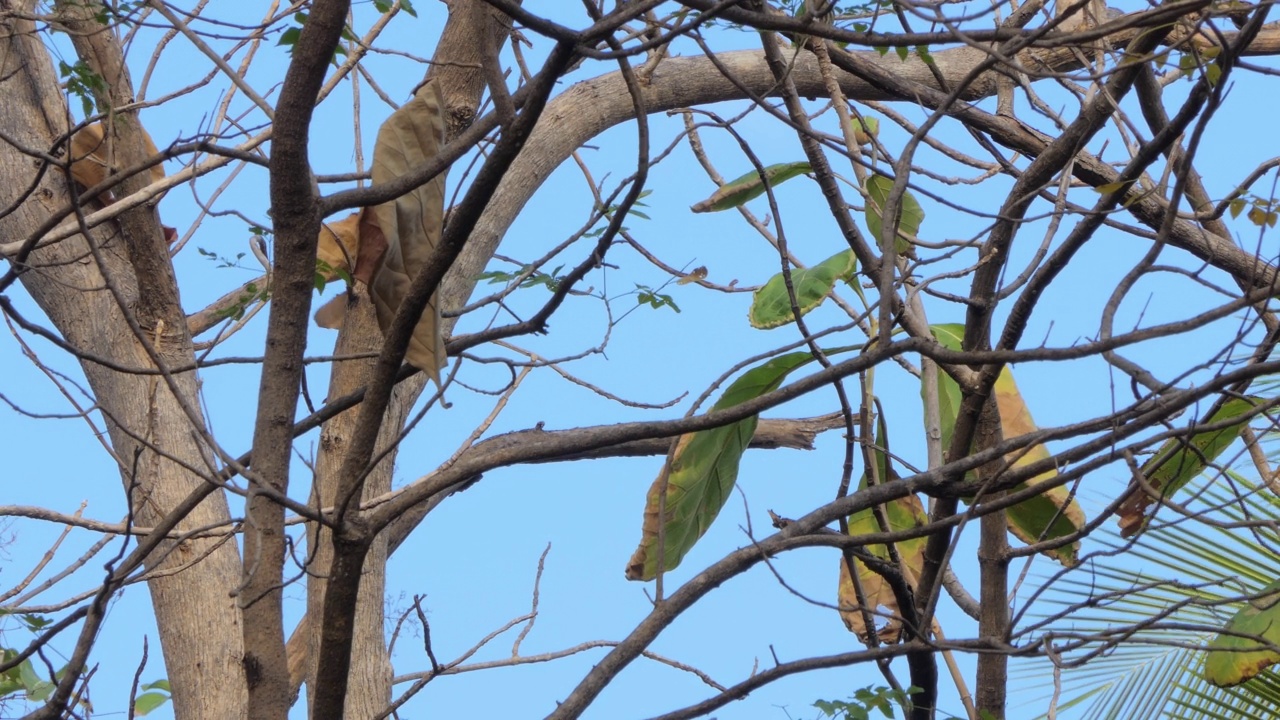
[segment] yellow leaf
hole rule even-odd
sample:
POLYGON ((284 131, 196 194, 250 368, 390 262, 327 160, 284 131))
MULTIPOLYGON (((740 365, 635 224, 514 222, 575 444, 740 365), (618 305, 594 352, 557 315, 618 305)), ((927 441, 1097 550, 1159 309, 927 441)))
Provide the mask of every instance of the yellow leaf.
MULTIPOLYGON (((858 581, 866 601, 866 606, 874 617, 884 617, 876 608, 885 608, 890 616, 887 624, 877 632, 882 640, 888 642, 897 641, 902 623, 896 597, 885 579, 858 559, 853 561, 858 581)), ((841 556, 838 598, 840 615, 847 628, 865 642, 870 635, 861 606, 845 560, 841 556)), ((890 531, 900 531, 923 526, 928 520, 918 496, 913 494, 891 502, 883 506, 890 531)), ((894 543, 907 584, 914 588, 921 570, 927 538, 922 537, 894 543)), ((881 532, 880 524, 869 508, 856 514, 849 519, 849 535, 854 536, 881 532)), ((885 545, 865 545, 868 552, 888 562, 891 557, 885 545)))
POLYGON ((677 281, 676 285, 684 285, 703 280, 707 277, 708 271, 705 266, 700 266, 689 273, 683 276, 677 281))
POLYGON ((1108 194, 1122 191, 1130 182, 1119 181, 1121 182, 1114 182, 1101 185, 1095 187, 1095 191, 1101 194, 1108 194))
MULTIPOLYGON (((1025 543, 1032 544, 1073 533, 1084 527, 1086 520, 1082 510, 1066 488, 1061 486, 1051 489, 1007 509, 1009 531, 1025 543)), ((1034 432, 1037 428, 1008 368, 1004 368, 994 387, 1003 436, 1007 440, 1034 432)), ((1013 457, 1011 468, 1019 468, 1050 457, 1048 449, 1042 444, 1038 444, 1013 457)), ((1079 545, 1077 541, 1044 552, 1068 567, 1076 563, 1079 545)), ((1050 470, 1018 486, 1015 491, 1045 483, 1057 475, 1056 470, 1050 470)))
MULTIPOLYGON (((873 618, 877 617, 875 609, 882 606, 888 608, 894 615, 880 632, 881 638, 896 637, 901 627, 901 619, 896 616, 898 608, 895 596, 883 577, 869 570, 860 562, 855 561, 860 585, 873 618)), ((841 556, 838 599, 840 616, 848 629, 865 642, 869 635, 864 616, 844 558, 841 556)))
POLYGON ((1235 198, 1229 204, 1229 210, 1233 219, 1238 218, 1243 211, 1246 204, 1245 200, 1242 198, 1235 198))
POLYGON ((852 128, 855 142, 859 145, 867 145, 872 143, 873 139, 878 133, 878 119, 871 117, 864 117, 860 120, 854 117, 850 123, 852 128))

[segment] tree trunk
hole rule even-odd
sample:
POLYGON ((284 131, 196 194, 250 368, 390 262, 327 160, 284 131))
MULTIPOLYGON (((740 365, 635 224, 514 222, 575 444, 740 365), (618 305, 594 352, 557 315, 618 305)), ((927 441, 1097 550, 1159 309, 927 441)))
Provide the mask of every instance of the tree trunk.
MULTIPOLYGON (((1007 535, 1010 529, 1004 510, 983 515, 980 519, 980 542, 978 552, 980 575, 980 610, 978 631, 980 639, 1002 647, 1008 640, 1010 613, 1008 593, 1009 547, 1007 535)), ((987 653, 978 654, 976 706, 980 714, 993 720, 1003 720, 1005 715, 1008 675, 1008 654, 991 647, 987 653)), ((973 447, 975 453, 998 445, 1004 438, 996 400, 992 395, 984 404, 976 426, 973 447)), ((974 473, 981 481, 996 481, 1004 463, 1001 459, 978 468, 974 473)), ((983 504, 997 501, 1004 493, 982 493, 979 499, 983 504)))
MULTIPOLYGON (((229 536, 166 543, 148 563, 148 571, 161 572, 148 582, 178 718, 245 718, 240 618, 232 592, 238 583, 240 564, 235 542, 229 536)), ((114 370, 82 357, 81 364, 107 427, 136 525, 150 526, 209 481, 200 474, 216 464, 205 441, 206 429, 199 411, 197 374, 190 371, 171 374, 172 387, 161 375, 114 370)), ((69 345, 86 354, 128 369, 153 370, 156 365, 130 326, 114 290, 131 314, 140 301, 137 278, 119 225, 112 223, 92 231, 89 242, 81 234, 36 250, 21 264, 11 261, 26 288, 69 345)), ((71 200, 62 170, 49 167, 26 202, 19 202, 43 164, 17 148, 48 153, 69 130, 69 115, 47 52, 29 21, 0 15, 5 38, 0 43, 0 127, 11 141, 0 145, 0 205, 18 207, 0 219, 0 235, 24 239, 71 200)), ((184 321, 142 328, 162 364, 191 367, 194 356, 184 321)), ((230 527, 225 496, 215 491, 177 526, 179 531, 210 526, 230 527)), ((18 2, 0 0, 0 11, 23 10, 18 2)))
MULTIPOLYGON (((459 0, 450 5, 448 21, 444 29, 427 79, 439 83, 444 101, 447 138, 452 139, 471 124, 486 85, 481 63, 496 62, 496 52, 510 31, 510 19, 480 0, 459 0)), ((384 710, 391 698, 391 669, 385 640, 384 597, 387 537, 385 532, 374 542, 365 559, 356 611, 345 718, 369 718, 384 710)), ((309 711, 315 697, 314 681, 318 666, 321 628, 308 619, 321 617, 328 574, 334 557, 330 531, 313 527, 308 534, 312 558, 308 586, 308 615, 299 631, 306 634, 309 711)), ((384 419, 375 453, 388 452, 364 481, 363 498, 375 497, 390 491, 399 434, 426 381, 421 374, 397 387, 384 419)), ((359 413, 354 409, 327 422, 322 433, 315 484, 321 507, 332 507, 341 466, 359 413)), ((362 285, 352 294, 334 355, 376 352, 383 343, 368 291, 362 285)), ((373 358, 335 362, 328 397, 339 397, 366 385, 375 362, 373 358)), ((462 306, 475 283, 472 276, 441 291, 449 307, 462 306)), ((450 318, 444 328, 450 330, 456 321, 450 318)))
MULTIPOLYGON (((1008 577, 1009 560, 1008 525, 1004 511, 985 514, 980 520, 980 545, 978 553, 981 581, 980 591, 981 609, 979 620, 979 635, 981 639, 1002 645, 1008 641, 1009 624, 1008 577)), ((1008 674, 1008 655, 1001 651, 993 649, 978 656, 976 707, 986 717, 996 720, 1004 719, 1005 714, 1008 674)), ((995 501, 998 495, 989 498, 995 501)))
MULTIPOLYGON (((392 670, 385 635, 384 612, 387 534, 382 532, 374 542, 367 555, 360 583, 344 717, 358 719, 374 717, 385 710, 391 699, 392 670)), ((408 415, 425 384, 425 376, 420 374, 397 386, 379 434, 376 453, 388 453, 371 471, 364 484, 362 498, 367 499, 390 492, 399 435, 408 415)), ((318 507, 331 507, 342 500, 335 498, 338 478, 354 426, 360 415, 355 408, 328 421, 322 431, 313 495, 318 494, 318 507)), ((382 341, 372 300, 362 282, 353 294, 334 352, 338 356, 379 351, 382 341)), ((308 534, 310 558, 307 592, 307 618, 322 617, 327 575, 333 561, 332 533, 326 528, 317 528, 313 522, 308 534)), ((328 396, 339 397, 364 386, 375 361, 374 357, 334 362, 328 396)), ((318 666, 321 628, 309 621, 303 631, 308 633, 308 661, 307 665, 309 716, 315 696, 314 680, 318 666)))

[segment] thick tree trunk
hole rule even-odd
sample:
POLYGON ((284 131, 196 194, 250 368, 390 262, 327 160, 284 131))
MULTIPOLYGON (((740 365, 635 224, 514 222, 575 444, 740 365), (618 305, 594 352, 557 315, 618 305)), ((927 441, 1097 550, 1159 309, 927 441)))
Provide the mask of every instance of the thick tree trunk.
MULTIPOLYGON (((496 50, 504 42, 511 25, 509 19, 480 0, 458 0, 450 6, 450 14, 435 53, 436 60, 426 78, 440 84, 446 115, 446 134, 451 139, 471 124, 486 84, 482 63, 496 63, 496 50)), ((345 718, 370 718, 385 709, 391 698, 391 669, 385 640, 384 599, 387 536, 385 532, 374 542, 365 559, 356 611, 345 718)), ((368 499, 390 491, 397 440, 413 405, 426 381, 421 374, 397 387, 379 435, 376 453, 389 452, 364 481, 362 496, 368 499)), ((353 410, 338 416, 324 425, 316 468, 315 488, 322 508, 334 505, 338 477, 359 412, 353 410)), ((352 297, 334 353, 339 356, 380 350, 383 341, 367 290, 360 287, 352 297)), ((313 527, 308 534, 312 558, 308 584, 308 618, 321 617, 328 573, 334 559, 331 532, 313 527)), ((366 385, 374 365, 374 359, 335 362, 328 397, 339 397, 366 385)), ((316 676, 321 629, 306 621, 297 630, 306 635, 309 710, 315 698, 314 680, 316 676)), ((475 282, 468 277, 464 288, 443 288, 450 306, 462 305, 475 282)), ((300 643, 291 642, 293 654, 300 650, 300 643)), ((291 653, 290 664, 297 665, 297 657, 291 653)), ((450 329, 457 320, 449 320, 445 327, 450 329)))
MULTIPOLYGON (((178 718, 245 718, 239 614, 232 594, 241 569, 234 540, 226 537, 166 543, 148 564, 149 571, 162 571, 148 582, 178 718)), ((172 385, 159 375, 117 371, 84 358, 81 364, 105 421, 137 525, 150 526, 208 481, 200 473, 215 465, 207 444, 197 396, 198 381, 194 372, 173 373, 172 385)), ((115 292, 131 314, 139 303, 139 283, 119 226, 111 224, 93 231, 90 243, 81 235, 35 250, 22 265, 12 264, 29 292, 68 343, 84 353, 124 367, 151 371, 156 365, 131 328, 115 292)), ((67 185, 59 168, 49 167, 27 200, 18 204, 41 170, 41 163, 22 151, 49 152, 69 128, 68 116, 48 54, 30 22, 0 15, 4 38, 0 43, 0 128, 11 142, 0 143, 0 206, 19 205, 0 219, 0 235, 24 239, 70 200, 67 185)), ((162 364, 191 367, 194 357, 184 322, 143 327, 162 364)), ((179 524, 179 530, 230 524, 224 495, 214 492, 179 524)), ((0 0, 1 11, 21 10, 18 3, 0 0)))
MULTIPOLYGON (((385 635, 384 612, 387 536, 384 532, 375 540, 366 557, 365 570, 361 577, 344 718, 373 718, 386 709, 391 699, 392 670, 385 635)), ((425 375, 419 375, 397 386, 379 435, 376 453, 390 452, 371 471, 365 481, 362 496, 366 499, 387 493, 391 489, 396 445, 408 414, 424 386, 425 375)), ((327 421, 322 431, 313 496, 318 494, 318 507, 331 507, 341 499, 335 498, 338 476, 359 413, 354 409, 327 421)), ((378 351, 382 344, 373 303, 362 283, 348 306, 345 322, 334 351, 337 356, 378 351)), ((308 534, 310 561, 307 591, 307 618, 322 616, 327 574, 334 557, 331 531, 312 524, 308 534)), ((364 386, 374 362, 372 357, 334 362, 330 382, 329 397, 338 397, 364 386)), ((308 622, 298 629, 307 633, 309 715, 315 696, 314 680, 318 666, 320 628, 308 622)))

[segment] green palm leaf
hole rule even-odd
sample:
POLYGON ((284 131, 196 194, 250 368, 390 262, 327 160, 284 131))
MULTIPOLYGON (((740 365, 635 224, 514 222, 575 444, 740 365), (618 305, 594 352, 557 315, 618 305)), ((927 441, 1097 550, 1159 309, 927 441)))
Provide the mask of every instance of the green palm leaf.
MULTIPOLYGON (((1238 527, 1243 521, 1280 520, 1280 501, 1267 489, 1233 471, 1218 471, 1183 490, 1193 498, 1186 506, 1198 519, 1172 517, 1164 524, 1154 524, 1148 533, 1130 546, 1113 533, 1099 537, 1105 547, 1125 551, 1103 556, 1057 579, 1040 601, 1039 618, 1028 618, 1022 625, 1035 636, 1052 630, 1056 638, 1093 636, 1099 640, 1063 658, 1066 662, 1098 648, 1108 633, 1158 618, 1147 626, 1139 628, 1113 649, 1078 666, 1062 669, 1058 717, 1081 717, 1089 720, 1162 718, 1235 720, 1280 717, 1280 675, 1274 667, 1233 688, 1218 688, 1203 678, 1204 646, 1243 604, 1233 599, 1255 593, 1280 578, 1280 537, 1273 529, 1238 527), (1064 618, 1052 615, 1072 609, 1064 618)), ((1017 674, 1044 682, 1047 663, 1042 659, 1022 663, 1017 674)), ((1036 712, 1044 712, 1045 705, 1038 702, 1036 712)))

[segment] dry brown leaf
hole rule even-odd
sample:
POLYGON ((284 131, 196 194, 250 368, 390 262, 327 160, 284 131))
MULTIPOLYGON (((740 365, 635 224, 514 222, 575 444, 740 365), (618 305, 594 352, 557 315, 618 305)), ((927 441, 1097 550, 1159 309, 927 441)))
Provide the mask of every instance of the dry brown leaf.
POLYGON ((345 292, 330 299, 315 312, 314 319, 318 326, 327 329, 340 329, 345 317, 348 298, 345 292))
POLYGON ((355 270, 352 277, 368 286, 372 284, 372 279, 380 267, 385 257, 388 245, 386 239, 379 226, 374 212, 370 208, 366 208, 361 211, 358 227, 359 239, 355 270))
MULTIPOLYGON (((102 123, 93 123, 74 133, 71 139, 71 175, 76 182, 87 189, 105 180, 113 170, 109 165, 107 144, 105 140, 102 123)), ((161 163, 150 168, 151 180, 155 182, 166 177, 161 163)), ((149 134, 144 131, 143 135, 147 151, 153 155, 160 153, 149 134)))
MULTIPOLYGON (((70 171, 74 181, 87 189, 96 185, 106 179, 113 170, 108 163, 108 151, 102 124, 95 123, 82 128, 73 134, 71 140, 70 171)), ((162 164, 156 164, 150 168, 151 183, 157 182, 166 176, 162 164)), ((144 129, 143 134, 146 149, 152 156, 159 153, 151 137, 144 129)), ((176 228, 162 225, 166 241, 172 244, 177 238, 176 228)), ((115 199, 112 192, 108 191, 98 197, 103 206, 113 204, 115 199)))
POLYGON ((356 212, 339 221, 323 224, 319 236, 317 259, 325 265, 318 269, 325 274, 327 280, 332 280, 340 276, 342 272, 351 273, 359 251, 360 240, 359 223, 361 213, 356 212))
POLYGON ((700 266, 677 280, 677 285, 684 285, 703 280, 708 276, 708 269, 704 266, 700 266))
MULTIPOLYGON (((868 607, 872 612, 873 619, 888 617, 887 624, 877 632, 882 642, 897 642, 901 633, 902 623, 898 603, 891 586, 878 574, 861 561, 854 559, 853 564, 868 607)), ((845 559, 841 556, 838 592, 839 613, 847 628, 865 642, 870 635, 845 559)), ((927 523, 927 516, 917 495, 910 495, 888 503, 883 508, 891 531, 900 531, 922 526, 927 523)), ((920 537, 895 543, 905 581, 913 588, 917 585, 923 562, 927 538, 920 537)), ((851 516, 848 527, 851 536, 880 533, 880 525, 873 512, 868 509, 851 516)), ((886 561, 891 557, 885 545, 872 544, 864 546, 865 550, 886 561)))
MULTIPOLYGON (((383 259, 388 246, 371 209, 365 208, 358 213, 336 223, 326 225, 321 231, 317 258, 328 263, 335 271, 328 279, 336 278, 338 269, 349 270, 352 279, 369 286, 383 259), (347 266, 353 259, 355 263, 354 271, 347 266)), ((316 311, 314 318, 318 326, 329 329, 340 329, 345 317, 348 297, 345 293, 331 299, 316 311)))
MULTIPOLYGON (((373 216, 386 240, 387 249, 383 261, 372 277, 371 290, 381 328, 386 333, 414 277, 427 262, 438 243, 443 228, 445 176, 443 172, 430 182, 395 200, 373 208, 373 216)), ((431 81, 418 90, 414 98, 391 115, 379 130, 374 152, 372 174, 374 186, 394 180, 436 155, 444 142, 443 100, 437 83, 431 81)), ((437 295, 433 294, 414 330, 405 358, 406 362, 422 370, 439 384, 439 371, 445 360, 444 344, 440 329, 440 312, 437 295)))
MULTIPOLYGON (((895 613, 879 632, 881 639, 887 642, 895 641, 900 633, 901 619, 896 615, 897 603, 892 590, 880 575, 867 571, 859 562, 858 567, 860 584, 868 605, 872 610, 873 622, 879 616, 874 609, 883 606, 895 613)), ((848 629, 864 642, 868 639, 869 633, 854 586, 850 579, 847 563, 841 557, 840 567, 838 599, 840 616, 848 629)))

